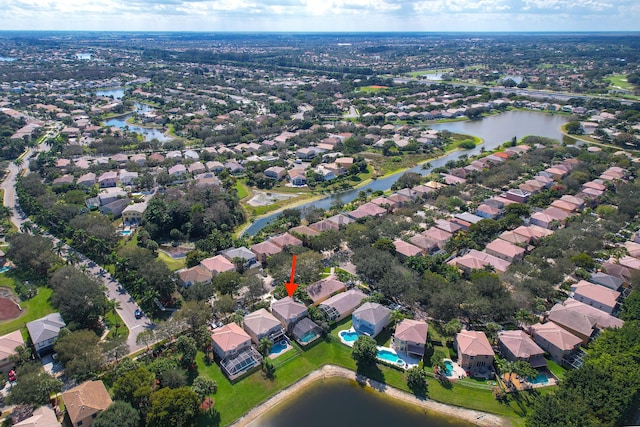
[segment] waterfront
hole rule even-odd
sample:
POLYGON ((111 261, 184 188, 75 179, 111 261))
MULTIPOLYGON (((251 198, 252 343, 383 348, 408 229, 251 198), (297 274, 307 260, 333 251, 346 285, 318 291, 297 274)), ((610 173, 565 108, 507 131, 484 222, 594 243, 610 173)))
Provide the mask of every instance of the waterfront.
MULTIPOLYGON (((133 124, 127 123, 127 119, 131 117, 133 113, 132 113, 109 119, 105 121, 105 125, 115 127, 122 129, 126 128, 130 131, 138 133, 142 135, 148 141, 155 139, 162 143, 170 141, 174 139, 164 133, 163 129, 144 127, 133 124)), ((145 113, 153 109, 147 105, 139 103, 135 103, 135 112, 145 113)), ((111 90, 99 91, 105 94, 101 96, 110 96, 106 94, 108 93, 112 95, 117 95, 121 96, 118 89, 111 90)))
MULTIPOLYGON (((449 161, 458 159, 463 155, 471 156, 478 154, 483 150, 492 150, 515 137, 519 139, 525 136, 534 135, 562 140, 561 126, 568 121, 566 116, 548 114, 540 112, 516 110, 484 118, 480 120, 432 124, 431 128, 441 130, 448 130, 456 133, 472 135, 482 138, 484 142, 473 149, 454 152, 429 162, 431 166, 427 169, 420 165, 407 170, 424 175, 430 173, 433 168, 442 167, 449 161)), ((393 185, 402 174, 396 174, 375 180, 361 187, 321 198, 297 207, 302 210, 310 206, 327 210, 336 204, 346 204, 357 198, 360 191, 386 191, 393 185)), ((274 213, 255 220, 243 233, 252 236, 276 218, 280 213, 274 213)))

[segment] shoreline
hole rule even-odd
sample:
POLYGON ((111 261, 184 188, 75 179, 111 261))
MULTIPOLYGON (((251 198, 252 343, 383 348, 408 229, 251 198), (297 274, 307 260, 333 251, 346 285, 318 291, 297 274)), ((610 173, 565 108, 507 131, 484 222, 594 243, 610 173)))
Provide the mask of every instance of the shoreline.
POLYGON ((309 385, 319 380, 330 378, 341 378, 356 381, 361 385, 370 388, 390 397, 440 414, 460 419, 479 426, 490 427, 507 426, 511 425, 509 420, 500 416, 480 411, 440 403, 428 398, 419 398, 409 393, 365 377, 345 368, 333 365, 325 365, 321 368, 313 371, 252 409, 228 426, 235 427, 259 427, 260 418, 280 403, 284 402, 290 397, 300 392, 309 385))

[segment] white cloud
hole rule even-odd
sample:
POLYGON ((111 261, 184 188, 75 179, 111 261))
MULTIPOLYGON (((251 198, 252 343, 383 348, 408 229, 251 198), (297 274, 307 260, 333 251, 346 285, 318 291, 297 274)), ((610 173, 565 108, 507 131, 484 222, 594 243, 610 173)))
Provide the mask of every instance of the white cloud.
POLYGON ((511 7, 506 0, 422 0, 414 3, 413 7, 416 12, 421 13, 444 13, 448 12, 457 13, 471 13, 480 12, 487 13, 508 11, 511 7))

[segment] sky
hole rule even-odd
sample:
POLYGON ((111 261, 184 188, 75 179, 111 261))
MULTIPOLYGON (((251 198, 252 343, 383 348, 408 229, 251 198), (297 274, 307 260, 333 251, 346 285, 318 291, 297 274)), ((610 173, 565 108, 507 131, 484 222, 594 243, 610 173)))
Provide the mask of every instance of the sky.
POLYGON ((640 0, 0 0, 0 30, 74 30, 123 31, 203 31, 212 32, 231 31, 254 32, 400 32, 409 31, 432 32, 452 31, 456 32, 531 31, 640 31, 640 0))

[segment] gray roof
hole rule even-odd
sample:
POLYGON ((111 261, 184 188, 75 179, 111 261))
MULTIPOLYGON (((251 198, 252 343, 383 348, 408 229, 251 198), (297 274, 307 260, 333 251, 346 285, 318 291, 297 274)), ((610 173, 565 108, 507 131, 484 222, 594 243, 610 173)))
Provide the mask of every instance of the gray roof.
POLYGON ((243 322, 245 330, 249 330, 255 333, 255 335, 262 335, 270 331, 276 326, 280 327, 281 323, 273 315, 263 308, 246 315, 243 322))
POLYGON ((598 284, 617 291, 621 288, 624 283, 622 279, 605 273, 599 272, 595 272, 597 273, 592 274, 590 281, 594 283, 598 284))
POLYGON ((358 308, 353 312, 353 316, 365 321, 370 324, 375 325, 390 315, 391 310, 385 307, 380 304, 373 302, 367 302, 358 308))
POLYGON ((347 312, 354 309, 359 306, 363 299, 366 298, 366 294, 356 289, 353 289, 336 295, 324 301, 320 306, 326 306, 335 308, 340 314, 347 312))
POLYGON ((279 314, 282 318, 287 319, 293 319, 298 317, 301 313, 306 313, 307 309, 305 305, 301 303, 295 301, 290 297, 286 297, 272 303, 271 309, 273 313, 279 314))
POLYGON ((311 332, 320 332, 320 328, 317 324, 307 317, 306 317, 297 322, 293 330, 293 335, 296 337, 303 337, 306 333, 311 332))
POLYGON ((241 247, 239 248, 232 248, 222 251, 221 254, 226 258, 230 260, 234 258, 240 258, 246 261, 256 260, 256 255, 251 251, 245 247, 241 247))
POLYGON ((58 336, 60 329, 66 326, 66 325, 60 314, 56 312, 57 313, 52 313, 44 317, 27 323, 27 328, 32 341, 34 344, 46 341, 52 338, 56 338, 58 336))

